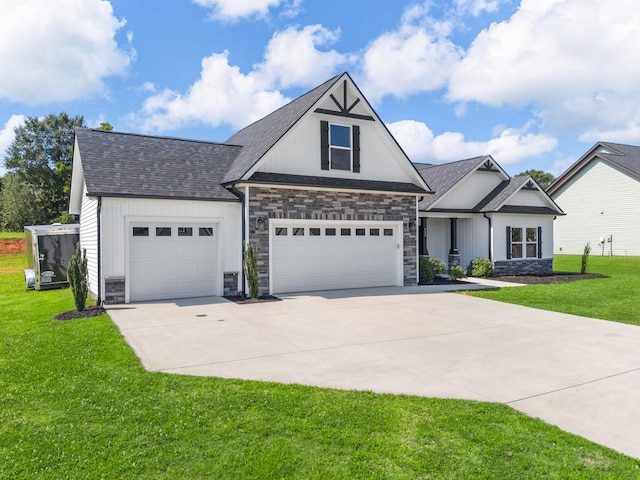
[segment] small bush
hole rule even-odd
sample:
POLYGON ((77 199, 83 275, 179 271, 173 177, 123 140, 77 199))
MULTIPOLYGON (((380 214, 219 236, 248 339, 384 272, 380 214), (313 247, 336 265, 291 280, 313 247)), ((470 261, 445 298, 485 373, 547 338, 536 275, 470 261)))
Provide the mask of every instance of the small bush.
POLYGON ((258 248, 250 242, 246 244, 246 246, 244 254, 243 263, 245 273, 249 289, 251 299, 257 298, 259 294, 258 271, 257 262, 258 248))
POLYGON ((465 277, 466 277, 466 275, 465 271, 462 267, 458 265, 454 265, 454 266, 449 267, 448 273, 451 278, 457 281, 465 277))
POLYGON ((467 275, 474 277, 489 277, 493 276, 493 271, 490 259, 479 257, 477 257, 471 261, 467 269, 467 275))
POLYGON ((585 274, 586 273, 587 265, 591 249, 590 244, 588 241, 584 248, 583 254, 581 260, 581 274, 585 274))
POLYGON ((436 274, 430 261, 424 258, 419 258, 419 284, 429 284, 433 283, 436 274))
POLYGON ((81 254, 79 241, 76 245, 76 249, 69 262, 67 272, 67 279, 71 288, 76 309, 81 312, 85 309, 88 292, 87 269, 86 249, 83 250, 81 254))
POLYGON ((444 272, 445 272, 446 268, 445 263, 441 260, 439 258, 433 257, 428 260, 432 267, 434 272, 435 277, 436 276, 444 272))

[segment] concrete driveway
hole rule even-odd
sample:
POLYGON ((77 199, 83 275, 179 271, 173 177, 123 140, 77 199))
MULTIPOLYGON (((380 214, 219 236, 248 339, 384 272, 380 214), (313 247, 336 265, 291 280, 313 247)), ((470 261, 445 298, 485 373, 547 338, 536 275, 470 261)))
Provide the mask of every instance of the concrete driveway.
POLYGON ((300 294, 283 297, 282 301, 249 305, 239 305, 214 297, 109 307, 109 314, 148 370, 183 374, 271 381, 347 389, 500 402, 568 431, 640 459, 640 327, 545 311, 449 293, 433 293, 433 287, 400 287, 300 294))

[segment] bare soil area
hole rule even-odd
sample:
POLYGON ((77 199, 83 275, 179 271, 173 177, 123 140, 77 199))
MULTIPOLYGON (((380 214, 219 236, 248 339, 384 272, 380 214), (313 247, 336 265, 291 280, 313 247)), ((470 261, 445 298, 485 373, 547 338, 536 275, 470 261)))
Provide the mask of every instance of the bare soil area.
POLYGON ((8 239, 0 239, 0 255, 5 255, 22 253, 26 253, 26 242, 24 238, 12 238, 8 239))

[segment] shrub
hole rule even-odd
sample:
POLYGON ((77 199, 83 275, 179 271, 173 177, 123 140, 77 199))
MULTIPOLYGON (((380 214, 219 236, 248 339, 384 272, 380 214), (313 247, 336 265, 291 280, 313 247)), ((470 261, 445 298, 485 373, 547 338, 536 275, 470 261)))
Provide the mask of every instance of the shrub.
POLYGON ((419 284, 428 284, 433 283, 436 274, 432 265, 430 261, 424 258, 419 258, 419 284))
POLYGON ((448 273, 451 278, 457 281, 465 277, 466 277, 466 275, 465 271, 462 267, 458 265, 454 265, 449 267, 448 273))
POLYGON ((259 293, 257 260, 258 252, 258 248, 250 242, 246 244, 246 246, 244 254, 243 263, 245 273, 249 289, 251 299, 257 298, 259 293))
POLYGON ((87 266, 86 249, 83 250, 81 256, 79 241, 76 245, 76 249, 69 262, 67 272, 67 279, 71 288, 73 295, 76 308, 79 311, 84 311, 88 293, 87 266))
POLYGON ((467 271, 467 276, 478 277, 489 277, 493 276, 493 271, 490 259, 479 257, 475 257, 469 264, 467 271))
POLYGON ((584 248, 583 254, 581 260, 581 274, 585 274, 586 272, 588 260, 590 253, 591 249, 590 244, 588 241, 584 248))
POLYGON ((436 276, 444 272, 446 268, 446 267, 443 261, 436 257, 433 257, 428 260, 432 267, 433 269, 435 277, 436 276))

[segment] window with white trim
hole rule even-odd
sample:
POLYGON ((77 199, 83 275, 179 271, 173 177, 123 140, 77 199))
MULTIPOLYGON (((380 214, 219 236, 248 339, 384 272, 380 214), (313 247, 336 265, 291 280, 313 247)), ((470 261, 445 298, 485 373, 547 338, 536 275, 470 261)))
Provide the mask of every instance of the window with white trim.
POLYGON ((541 258, 541 227, 507 227, 507 259, 541 258))
POLYGON ((351 141, 351 127, 349 126, 334 124, 330 124, 329 127, 330 164, 330 169, 335 170, 342 170, 351 171, 352 142, 351 141))

